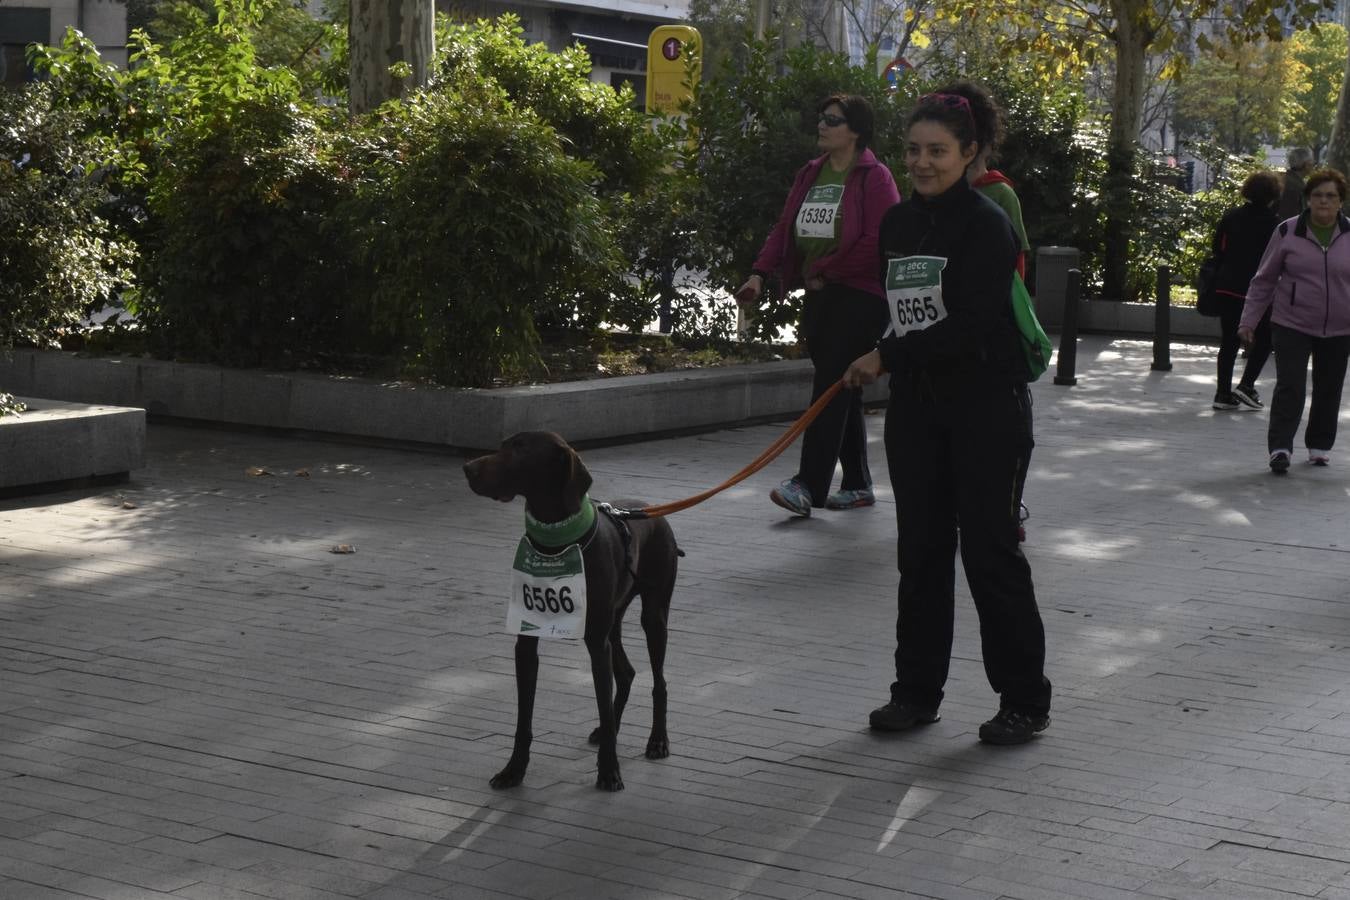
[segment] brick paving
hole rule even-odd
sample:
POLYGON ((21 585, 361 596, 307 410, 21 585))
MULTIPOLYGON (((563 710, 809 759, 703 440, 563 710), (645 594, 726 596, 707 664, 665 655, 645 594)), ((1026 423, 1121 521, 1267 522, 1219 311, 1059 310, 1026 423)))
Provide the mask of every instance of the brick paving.
MULTIPOLYGON (((869 419, 881 503, 873 508, 789 521, 764 495, 793 465, 787 460, 671 521, 687 554, 674 604, 669 658, 671 758, 643 759, 650 685, 635 614, 628 643, 640 672, 619 744, 626 792, 595 791, 591 678, 582 647, 544 643, 533 762, 523 787, 495 793, 486 784, 508 755, 515 718, 511 639, 500 634, 507 573, 522 511, 470 495, 455 456, 152 425, 147 467, 125 486, 0 501, 0 898, 53 898, 761 898, 1350 898, 1350 456, 1278 479, 1265 471, 1264 413, 1212 413, 1212 347, 1175 346, 1172 373, 1150 373, 1147 342, 1088 338, 1080 346, 1078 387, 1036 386, 1038 443, 1028 490, 1030 556, 1047 627, 1056 698, 1051 729, 1028 747, 984 748, 974 732, 996 707, 980 666, 975 615, 960 586, 956 654, 941 722, 908 736, 871 735, 865 714, 886 697, 893 646, 895 525, 880 443, 882 416, 869 419)), ((722 479, 767 446, 783 427, 768 425, 587 451, 597 496, 676 500, 722 479)))

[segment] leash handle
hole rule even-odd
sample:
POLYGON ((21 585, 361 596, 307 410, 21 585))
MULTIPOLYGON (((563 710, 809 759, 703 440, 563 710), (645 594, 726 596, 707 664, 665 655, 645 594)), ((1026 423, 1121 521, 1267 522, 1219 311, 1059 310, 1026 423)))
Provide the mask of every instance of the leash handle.
POLYGON ((630 518, 651 518, 663 516, 689 508, 739 483, 766 466, 780 455, 820 414, 844 386, 842 379, 832 385, 778 438, 752 462, 718 486, 679 501, 645 507, 630 512, 630 518))

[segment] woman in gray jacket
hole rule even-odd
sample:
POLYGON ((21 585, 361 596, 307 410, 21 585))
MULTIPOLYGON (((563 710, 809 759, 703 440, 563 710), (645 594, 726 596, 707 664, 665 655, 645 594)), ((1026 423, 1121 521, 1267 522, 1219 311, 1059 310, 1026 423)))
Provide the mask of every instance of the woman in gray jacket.
POLYGON ((1248 289, 1238 333, 1243 345, 1251 345, 1256 327, 1268 309, 1271 313, 1271 338, 1276 360, 1276 383, 1272 399, 1268 433, 1269 466, 1274 473, 1283 474, 1289 470, 1293 441, 1302 417, 1308 361, 1312 360, 1312 401, 1304 437, 1311 465, 1327 466, 1334 442, 1344 379, 1350 354, 1350 220, 1340 211, 1347 198, 1346 178, 1333 168, 1313 172, 1303 188, 1309 207, 1298 216, 1282 222, 1274 231, 1248 289))

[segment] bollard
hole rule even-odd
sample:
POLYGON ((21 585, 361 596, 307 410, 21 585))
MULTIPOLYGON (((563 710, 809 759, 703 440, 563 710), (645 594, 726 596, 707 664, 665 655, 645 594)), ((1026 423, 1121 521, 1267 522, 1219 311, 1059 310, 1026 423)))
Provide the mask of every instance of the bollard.
POLYGON ((1173 368, 1170 359, 1170 271, 1167 266, 1161 265, 1157 267, 1154 343, 1154 357, 1151 367, 1152 371, 1169 371, 1173 368))
POLYGON ((1053 380, 1053 384, 1071 386, 1076 384, 1075 370, 1076 360, 1078 304, 1081 282, 1081 273, 1076 267, 1067 271, 1064 307, 1061 328, 1060 346, 1057 358, 1056 373, 1053 380))
POLYGON ((672 297, 674 292, 674 266, 665 266, 661 272, 659 292, 660 301, 658 311, 658 331, 663 334, 669 335, 673 327, 672 297))

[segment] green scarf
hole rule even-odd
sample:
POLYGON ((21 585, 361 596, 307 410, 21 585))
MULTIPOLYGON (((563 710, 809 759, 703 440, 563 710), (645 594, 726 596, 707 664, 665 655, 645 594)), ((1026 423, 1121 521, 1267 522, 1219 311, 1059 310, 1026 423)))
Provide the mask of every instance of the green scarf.
POLYGON ((553 523, 545 523, 537 520, 526 509, 525 518, 525 526, 526 536, 538 546, 557 547, 578 543, 590 530, 594 524, 596 511, 587 494, 581 498, 581 507, 578 512, 561 521, 553 523))

